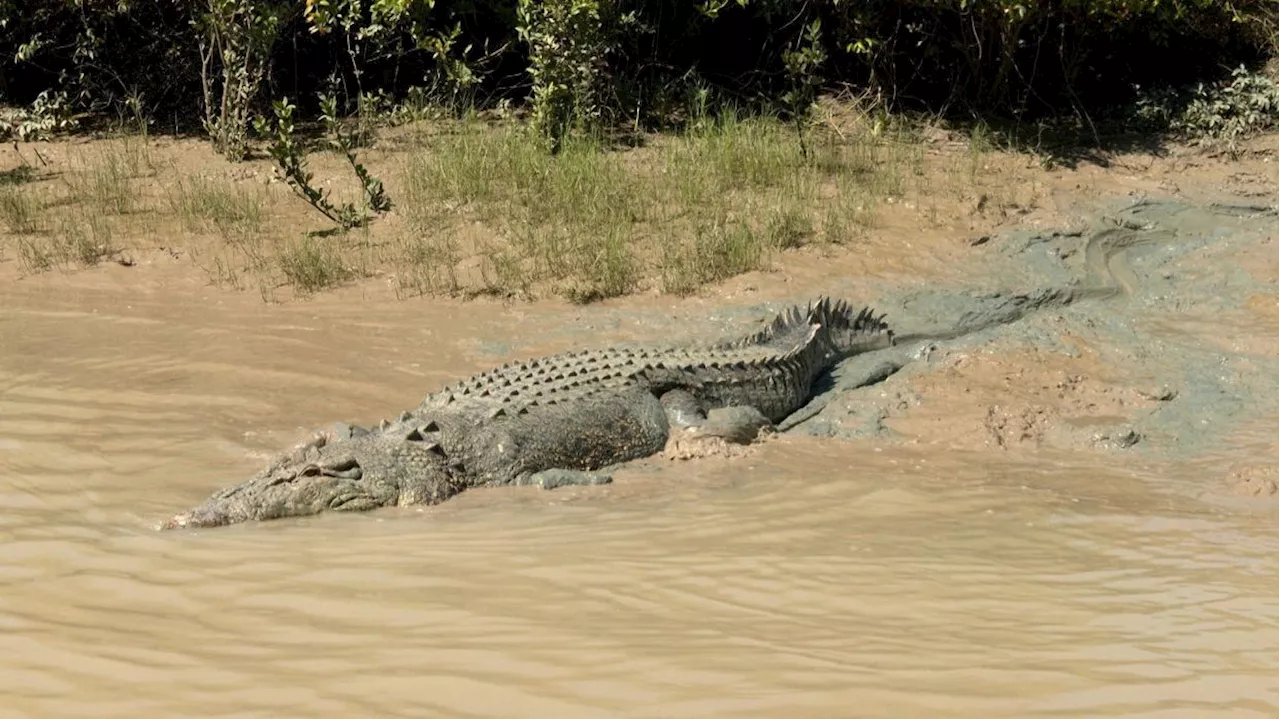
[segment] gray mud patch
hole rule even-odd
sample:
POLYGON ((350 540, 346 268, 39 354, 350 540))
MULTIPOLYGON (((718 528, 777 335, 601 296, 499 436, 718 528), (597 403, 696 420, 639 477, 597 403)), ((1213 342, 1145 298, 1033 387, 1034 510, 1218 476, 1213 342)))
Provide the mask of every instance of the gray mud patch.
POLYGON ((937 371, 939 358, 956 351, 1000 353, 1033 350, 1076 357, 1081 343, 1096 350, 1110 373, 1125 379, 1148 402, 1133 420, 1087 429, 1095 446, 1181 459, 1215 447, 1240 423, 1277 414, 1277 354, 1234 350, 1220 337, 1205 337, 1205 328, 1227 332, 1264 332, 1243 308, 1252 296, 1277 296, 1275 279, 1260 279, 1228 255, 1242 248, 1276 243, 1276 208, 1142 200, 1092 217, 1089 231, 1008 232, 979 247, 984 286, 967 289, 890 289, 873 301, 901 336, 918 335, 895 348, 848 359, 824 378, 813 403, 783 423, 782 430, 818 436, 853 438, 891 435, 884 419, 918 401, 904 381, 884 382, 937 371), (1123 233, 1122 247, 1097 254, 1108 277, 1090 277, 1098 268, 1088 267, 1090 242, 1100 236, 1119 237, 1123 233))

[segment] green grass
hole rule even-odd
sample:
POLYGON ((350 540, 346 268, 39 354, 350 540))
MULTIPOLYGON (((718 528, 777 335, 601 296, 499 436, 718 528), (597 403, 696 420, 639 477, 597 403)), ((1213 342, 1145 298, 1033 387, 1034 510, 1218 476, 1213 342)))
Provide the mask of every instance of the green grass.
POLYGON ((32 274, 49 270, 57 264, 58 258, 48 243, 40 241, 34 238, 24 236, 17 239, 16 245, 19 264, 23 271, 32 274))
POLYGON ((618 157, 587 141, 569 141, 558 156, 552 157, 522 128, 491 129, 477 123, 461 125, 456 133, 442 137, 426 151, 409 156, 402 184, 410 221, 419 228, 433 226, 445 216, 462 209, 485 221, 502 221, 505 216, 514 221, 574 225, 616 223, 625 216, 636 199, 626 194, 629 178, 618 157))
POLYGON ((132 180, 146 176, 154 172, 150 150, 145 138, 126 137, 111 142, 94 156, 77 158, 64 180, 69 192, 69 201, 93 205, 101 213, 115 215, 126 215, 138 208, 139 194, 132 180))
POLYGON ((116 251, 113 228, 107 219, 91 212, 86 212, 59 221, 58 226, 52 237, 52 243, 59 253, 64 262, 76 262, 85 266, 93 266, 116 251))
POLYGON ((17 235, 32 234, 38 231, 41 205, 30 188, 14 185, 0 184, 0 220, 9 232, 17 235))
POLYGON ((662 291, 680 295, 692 294, 706 284, 760 268, 768 248, 767 238, 744 224, 735 223, 727 225, 698 226, 691 242, 672 242, 663 254, 661 268, 662 291))
POLYGON ((57 180, 38 188, 34 177, 26 177, 22 184, 0 183, 0 221, 14 240, 20 267, 27 273, 43 272, 57 266, 74 265, 93 266, 118 251, 116 217, 135 212, 141 206, 139 194, 132 180, 154 173, 150 148, 144 138, 127 137, 105 143, 98 152, 74 156, 68 164, 53 171, 57 180))
POLYGON ((59 214, 49 232, 36 232, 19 235, 15 242, 19 264, 24 272, 35 273, 49 270, 56 266, 73 265, 93 266, 116 252, 115 234, 110 220, 93 212, 74 208, 59 214))
POLYGON ((278 248, 276 259, 280 270, 289 283, 302 293, 312 293, 338 285, 354 277, 357 273, 345 263, 342 252, 330 238, 316 238, 305 236, 295 241, 284 243, 278 248))
POLYGON ((456 294, 462 289, 456 268, 460 258, 457 241, 450 233, 439 235, 412 235, 405 238, 393 263, 402 269, 396 276, 396 288, 398 296, 407 296, 427 294, 456 294))
POLYGON ((239 288, 257 286, 267 298, 286 285, 305 295, 388 269, 400 296, 427 294, 559 295, 577 303, 651 290, 685 295, 742 273, 769 270, 780 253, 855 242, 875 225, 876 209, 885 197, 903 193, 922 164, 921 143, 891 124, 860 119, 833 130, 830 122, 814 123, 801 144, 794 125, 768 117, 745 117, 729 112, 700 118, 685 132, 647 136, 638 148, 619 149, 585 137, 570 138, 555 157, 524 126, 516 122, 486 123, 472 116, 459 121, 436 121, 375 168, 395 201, 395 211, 363 231, 323 236, 305 234, 310 216, 282 192, 278 199, 266 184, 189 172, 170 160, 157 161, 145 137, 126 137, 94 145, 34 182, 0 184, 0 229, 25 271, 34 272, 69 263, 90 265, 141 238, 172 237, 175 231, 217 241, 192 242, 189 254, 215 284, 239 288))
POLYGON ((647 285, 682 295, 739 273, 770 268, 774 255, 816 243, 845 243, 873 224, 876 201, 900 190, 916 159, 907 144, 862 133, 853 140, 814 130, 806 139, 810 152, 805 154, 792 126, 772 118, 742 118, 730 113, 698 123, 684 134, 651 138, 651 147, 628 151, 607 150, 588 139, 574 139, 552 157, 522 127, 461 123, 425 142, 404 161, 399 182, 407 230, 400 259, 400 287, 406 291, 477 291, 512 294, 552 291, 579 302, 625 294, 647 285), (480 258, 479 278, 464 278, 458 266, 474 256, 480 258), (464 230, 483 239, 468 242, 455 239, 464 230))
POLYGON ((169 209, 180 219, 183 227, 188 232, 199 233, 214 230, 226 239, 233 240, 261 231, 265 217, 265 193, 260 190, 240 187, 225 181, 220 182, 198 175, 189 175, 178 179, 166 188, 166 198, 169 209))

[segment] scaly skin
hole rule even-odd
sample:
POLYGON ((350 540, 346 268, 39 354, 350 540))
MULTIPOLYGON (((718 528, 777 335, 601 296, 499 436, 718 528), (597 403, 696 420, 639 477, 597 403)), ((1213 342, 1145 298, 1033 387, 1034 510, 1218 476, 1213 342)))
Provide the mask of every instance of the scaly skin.
POLYGON ((308 515, 328 510, 365 510, 386 506, 439 503, 468 487, 499 484, 535 484, 546 487, 607 482, 609 478, 595 470, 661 452, 672 428, 704 425, 709 411, 716 416, 718 436, 748 443, 760 429, 787 416, 807 402, 814 378, 843 357, 893 345, 893 334, 878 316, 824 298, 813 304, 782 313, 766 328, 742 339, 701 348, 664 349, 616 348, 562 354, 506 366, 476 376, 428 397, 417 409, 372 431, 340 425, 337 431, 278 457, 268 468, 245 483, 216 493, 199 507, 171 518, 161 528, 221 526, 246 521, 308 515))
POLYGON ((677 389, 692 396, 697 412, 732 406, 751 406, 774 423, 806 403, 815 376, 846 356, 893 345, 893 332, 867 308, 856 313, 849 304, 823 298, 806 308, 794 307, 780 314, 767 328, 738 340, 704 347, 672 348, 620 347, 571 352, 508 365, 475 376, 429 396, 412 415, 424 414, 463 399, 492 412, 518 412, 539 404, 568 402, 603 391, 639 385, 660 398, 677 389))

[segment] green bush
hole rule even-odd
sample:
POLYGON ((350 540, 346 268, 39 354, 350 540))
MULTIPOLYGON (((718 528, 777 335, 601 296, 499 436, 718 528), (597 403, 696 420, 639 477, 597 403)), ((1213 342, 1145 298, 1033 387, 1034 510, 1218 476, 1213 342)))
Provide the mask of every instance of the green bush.
POLYGON ((565 138, 573 126, 592 130, 600 118, 598 95, 610 44, 606 27, 612 0, 519 0, 519 35, 529 47, 528 72, 532 80, 532 118, 535 131, 547 141, 553 154, 558 152, 565 138))
POLYGON ((1225 145, 1229 152, 1235 153, 1239 141, 1253 134, 1276 128, 1280 105, 1280 95, 1275 78, 1267 73, 1253 72, 1239 65, 1229 78, 1215 83, 1198 83, 1181 87, 1160 87, 1142 90, 1137 99, 1127 110, 1125 117, 1130 127, 1147 132, 1171 132, 1183 138, 1205 144, 1219 143, 1225 145))
POLYGON ((1277 124, 1278 96, 1276 80, 1261 73, 1251 73, 1242 65, 1234 70, 1230 80, 1212 87, 1199 82, 1191 92, 1191 98, 1186 107, 1172 123, 1172 128, 1193 137, 1233 142, 1250 134, 1274 128, 1277 124))
MULTIPOLYGON (((415 91, 447 106, 530 101, 534 124, 554 151, 574 129, 647 129, 688 122, 722 104, 801 118, 820 87, 849 85, 881 97, 889 108, 1018 119, 1099 114, 1160 87, 1213 86, 1242 63, 1253 72, 1276 53, 1277 6, 1258 0, 577 0, 203 0, 197 3, 142 2, 138 0, 12 0, 0 3, 0 82, 8 103, 27 106, 42 93, 67 97, 71 110, 109 117, 142 113, 175 129, 203 128, 230 157, 243 155, 248 117, 269 112, 268 99, 284 95, 311 98, 337 87, 342 112, 392 103, 415 91)), ((299 106, 299 119, 317 117, 318 105, 299 106)))

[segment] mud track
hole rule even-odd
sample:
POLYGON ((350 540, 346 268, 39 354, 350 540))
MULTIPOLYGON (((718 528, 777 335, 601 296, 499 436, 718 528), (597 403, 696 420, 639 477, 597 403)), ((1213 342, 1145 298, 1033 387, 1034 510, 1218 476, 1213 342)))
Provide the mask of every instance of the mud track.
POLYGON ((783 431, 827 437, 853 438, 893 434, 885 422, 905 407, 904 394, 918 404, 925 378, 955 367, 957 358, 975 353, 1015 356, 1029 352, 1081 355, 1080 341, 1097 353, 1108 374, 1133 392, 1130 410, 1078 433, 1060 433, 1054 443, 1068 448, 1093 447, 1150 454, 1164 459, 1185 459, 1222 445, 1242 426, 1276 416, 1277 368, 1275 352, 1261 353, 1236 333, 1258 332, 1246 308, 1260 296, 1276 298, 1275 278, 1255 277, 1233 255, 1275 245, 1276 209, 1268 206, 1211 204, 1191 205, 1173 201, 1141 200, 1092 217, 1089 230, 1036 232, 1014 231, 986 242, 982 258, 990 283, 1033 288, 1017 291, 886 290, 872 300, 904 338, 896 348, 851 358, 830 372, 813 401, 782 424, 783 431))

